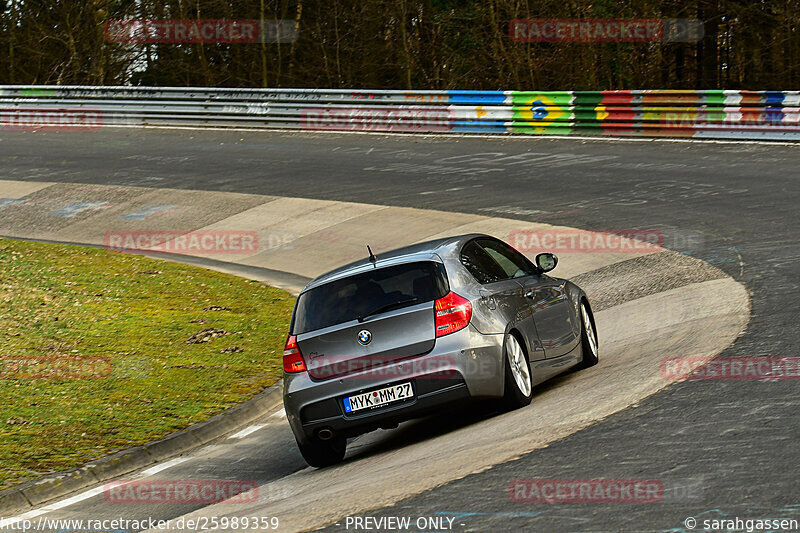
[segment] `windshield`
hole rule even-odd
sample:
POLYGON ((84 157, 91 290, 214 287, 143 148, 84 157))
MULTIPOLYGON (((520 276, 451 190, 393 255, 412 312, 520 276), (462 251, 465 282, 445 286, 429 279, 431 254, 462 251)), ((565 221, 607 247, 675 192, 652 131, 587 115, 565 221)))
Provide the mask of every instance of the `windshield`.
POLYGON ((379 313, 432 301, 446 295, 449 290, 444 267, 441 263, 430 261, 422 261, 375 269, 331 282, 314 288, 300 295, 295 312, 292 334, 296 335, 359 319, 363 320, 379 313))

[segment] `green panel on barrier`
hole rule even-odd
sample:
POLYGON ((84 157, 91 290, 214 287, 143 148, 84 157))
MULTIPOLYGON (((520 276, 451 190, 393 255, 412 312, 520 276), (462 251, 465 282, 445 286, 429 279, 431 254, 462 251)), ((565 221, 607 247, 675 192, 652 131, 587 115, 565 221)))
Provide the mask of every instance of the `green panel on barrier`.
POLYGON ((572 99, 572 93, 568 91, 536 92, 526 91, 513 91, 512 96, 512 116, 513 124, 510 130, 515 133, 544 134, 552 134, 567 135, 570 129, 561 126, 573 119, 570 106, 572 99), (563 131, 548 131, 554 126, 563 131), (518 126, 517 122, 523 124, 518 126))
POLYGON ((594 107, 599 106, 603 99, 603 94, 598 91, 575 91, 574 105, 590 107, 594 107))
POLYGON ((525 105, 531 102, 541 101, 547 105, 570 106, 573 102, 573 91, 512 91, 512 105, 525 105))
POLYGON ((723 90, 708 90, 704 91, 699 91, 701 94, 700 103, 706 105, 713 105, 720 106, 725 104, 727 96, 723 90))
POLYGON ((726 112, 722 110, 709 109, 704 111, 706 121, 713 122, 723 122, 729 120, 731 114, 726 112))
POLYGON ((573 112, 574 114, 575 120, 583 122, 584 121, 595 121, 599 120, 598 117, 597 112, 594 108, 588 109, 583 107, 579 109, 577 109, 573 112))
POLYGON ((534 127, 526 126, 516 126, 516 125, 510 128, 510 132, 516 134, 545 135, 569 135, 574 133, 574 129, 572 127, 560 126, 544 126, 534 127))

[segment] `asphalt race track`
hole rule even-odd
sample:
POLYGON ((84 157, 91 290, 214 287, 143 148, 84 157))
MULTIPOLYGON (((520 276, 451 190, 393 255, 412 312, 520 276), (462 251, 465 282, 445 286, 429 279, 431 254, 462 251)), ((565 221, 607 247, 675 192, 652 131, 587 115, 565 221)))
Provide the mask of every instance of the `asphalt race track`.
MULTIPOLYGON (((494 216, 590 229, 645 228, 664 232, 664 246, 711 263, 747 287, 753 304, 748 330, 722 355, 787 357, 800 355, 797 331, 800 240, 795 229, 800 175, 800 145, 558 139, 459 138, 217 131, 110 129, 92 133, 1 133, 0 138, 0 180, 62 182, 234 192, 379 204, 494 216)), ((800 518, 800 498, 795 469, 800 462, 797 381, 691 381, 678 383, 592 425, 516 459, 458 479, 362 516, 455 517, 453 531, 517 530, 536 531, 686 531, 685 518, 800 518), (510 501, 509 486, 515 479, 661 479, 692 484, 692 494, 673 502, 653 504, 535 504, 510 501)), ((275 430, 200 449, 169 469, 169 478, 193 479, 204 475, 203 467, 224 456, 227 476, 266 483, 305 468, 284 422, 276 415, 259 423, 275 430)), ((372 447, 369 453, 403 454, 402 445, 455 431, 464 436, 494 413, 478 410, 404 425, 389 438, 370 436, 355 446, 372 447)), ((112 511, 100 498, 87 499, 61 511, 63 516, 100 518, 112 511)), ((146 514, 174 518, 194 510, 153 506, 146 514)), ((112 512, 133 515, 142 511, 118 506, 112 512)), ((343 516, 330 530, 344 530, 347 525, 343 516)), ((504 445, 501 431, 494 435, 498 449, 504 445)))

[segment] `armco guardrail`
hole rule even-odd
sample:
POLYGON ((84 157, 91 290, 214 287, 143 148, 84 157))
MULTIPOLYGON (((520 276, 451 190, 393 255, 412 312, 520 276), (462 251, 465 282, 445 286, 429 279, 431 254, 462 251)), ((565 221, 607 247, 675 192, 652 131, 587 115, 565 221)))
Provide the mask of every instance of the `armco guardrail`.
POLYGON ((800 140, 800 91, 667 90, 585 91, 433 91, 301 89, 257 89, 55 86, 0 86, 0 127, 7 129, 36 129, 82 127, 94 128, 111 125, 227 126, 290 129, 391 132, 430 132, 632 136, 800 140))

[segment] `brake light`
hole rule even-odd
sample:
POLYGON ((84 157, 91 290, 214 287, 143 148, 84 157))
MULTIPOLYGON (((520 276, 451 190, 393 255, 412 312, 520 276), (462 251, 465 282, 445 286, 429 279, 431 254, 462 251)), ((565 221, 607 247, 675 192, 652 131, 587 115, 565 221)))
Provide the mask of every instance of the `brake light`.
POLYGON ((283 357, 283 363, 284 371, 288 373, 294 373, 306 371, 306 366, 298 345, 296 340, 296 336, 292 335, 288 337, 285 345, 283 357))
POLYGON ((472 314, 472 306, 470 301, 453 292, 451 292, 443 297, 435 301, 435 315, 436 337, 440 337, 460 330, 464 328, 469 324, 472 314))

